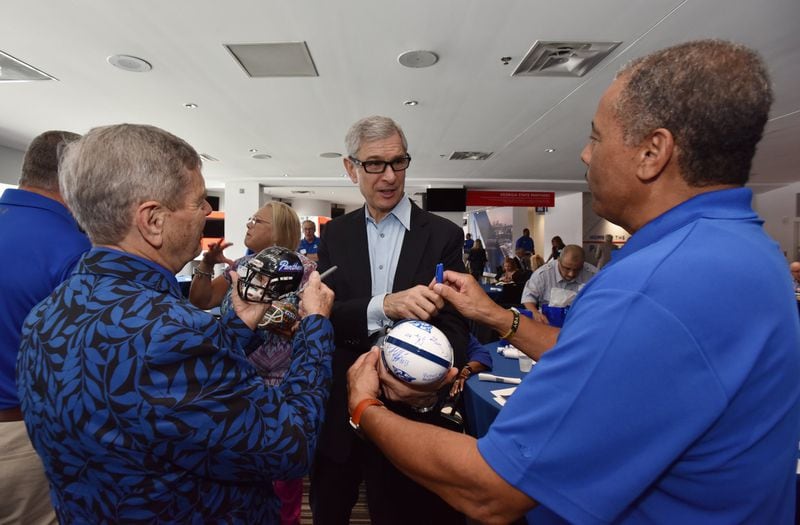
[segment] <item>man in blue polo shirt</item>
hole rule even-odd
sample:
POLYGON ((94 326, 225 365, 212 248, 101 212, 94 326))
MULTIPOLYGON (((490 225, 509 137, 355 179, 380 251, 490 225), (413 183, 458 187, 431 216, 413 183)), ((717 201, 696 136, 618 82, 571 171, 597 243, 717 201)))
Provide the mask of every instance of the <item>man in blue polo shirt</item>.
POLYGON ((306 220, 302 222, 303 237, 300 242, 299 248, 299 252, 311 260, 318 261, 318 252, 320 240, 315 234, 316 226, 314 222, 310 220, 306 220))
POLYGON ((707 39, 675 46, 636 60, 622 70, 600 100, 582 156, 596 213, 632 233, 629 241, 579 293, 561 331, 530 321, 493 303, 470 277, 450 271, 433 289, 465 315, 490 326, 539 362, 510 398, 485 436, 478 440, 420 426, 370 404, 380 386, 402 398, 410 394, 379 365, 378 351, 365 354, 349 371, 349 408, 362 432, 412 479, 420 480, 455 507, 482 521, 510 522, 523 516, 534 523, 792 523, 794 519, 797 448, 800 420, 800 327, 784 258, 751 207, 752 192, 744 186, 773 101, 766 69, 758 54, 740 45, 707 39), (734 251, 743 255, 734 260, 717 256, 734 251), (758 309, 742 297, 759 297, 758 309))
POLYGON ((79 135, 63 131, 48 131, 34 138, 25 154, 18 189, 7 189, 0 198, 0 252, 11 256, 17 264, 0 273, 0 448, 3 452, 0 457, 0 522, 55 523, 55 515, 50 504, 49 491, 42 464, 30 442, 22 418, 15 380, 15 369, 23 321, 30 310, 70 274, 81 255, 90 249, 91 244, 63 203, 58 184, 58 152, 64 143, 78 139, 79 135))
POLYGON ((534 252, 534 242, 530 235, 530 232, 528 228, 523 228, 523 235, 516 240, 515 247, 515 256, 522 262, 524 269, 530 269, 530 257, 534 252))

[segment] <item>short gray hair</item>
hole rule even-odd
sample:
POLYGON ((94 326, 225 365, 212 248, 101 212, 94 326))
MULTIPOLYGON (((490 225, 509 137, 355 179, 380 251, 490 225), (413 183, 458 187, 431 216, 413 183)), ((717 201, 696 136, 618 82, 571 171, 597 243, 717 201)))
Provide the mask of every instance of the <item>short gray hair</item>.
POLYGON ((665 128, 673 134, 678 150, 677 161, 683 178, 691 186, 700 187, 721 184, 744 185, 748 180, 752 159, 766 123, 773 98, 766 66, 757 53, 741 45, 719 40, 700 40, 677 45, 635 60, 623 68, 617 76, 624 84, 614 111, 623 129, 627 145, 637 144, 656 128, 665 128))
POLYGON ((185 141, 157 127, 131 124, 121 124, 91 129, 83 138, 70 144, 62 155, 60 183, 62 196, 77 220, 95 244, 114 244, 122 240, 131 227, 134 208, 143 202, 154 199, 173 211, 181 206, 188 182, 188 172, 202 166, 202 162, 196 151, 185 141))
POLYGON ((345 142, 346 149, 349 156, 356 157, 359 150, 364 143, 388 138, 392 136, 396 133, 400 136, 404 150, 408 151, 408 146, 406 138, 402 129, 395 121, 390 118, 377 115, 363 118, 352 125, 346 135, 345 142))
POLYGON ((58 170, 60 155, 67 144, 76 140, 80 139, 80 135, 72 132, 56 130, 50 130, 42 133, 33 139, 27 149, 24 156, 19 185, 23 187, 37 188, 53 192, 59 192, 58 170))

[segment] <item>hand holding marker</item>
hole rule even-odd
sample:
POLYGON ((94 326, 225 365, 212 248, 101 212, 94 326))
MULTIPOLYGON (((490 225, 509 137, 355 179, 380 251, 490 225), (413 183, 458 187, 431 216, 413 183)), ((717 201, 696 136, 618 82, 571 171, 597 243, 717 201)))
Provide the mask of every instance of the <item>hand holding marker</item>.
MULTIPOLYGON (((320 274, 320 280, 323 280, 337 270, 338 266, 332 266, 327 270, 320 274)), ((304 290, 308 283, 307 281, 305 284, 300 287, 297 291, 291 292, 280 297, 281 300, 288 296, 292 295, 299 296, 304 290)))

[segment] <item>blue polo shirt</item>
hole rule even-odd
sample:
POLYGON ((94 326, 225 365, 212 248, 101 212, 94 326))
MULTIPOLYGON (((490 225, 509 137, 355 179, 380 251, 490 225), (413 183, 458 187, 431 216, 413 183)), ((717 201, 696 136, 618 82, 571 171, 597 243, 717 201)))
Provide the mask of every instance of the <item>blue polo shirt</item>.
POLYGON ((21 327, 26 316, 35 305, 46 297, 70 274, 81 255, 91 248, 90 240, 78 229, 77 224, 67 208, 57 201, 32 192, 16 189, 6 189, 0 198, 0 253, 5 254, 10 265, 0 273, 0 410, 19 406, 15 377, 15 368, 20 339, 21 327))
POLYGON ((298 252, 304 255, 317 254, 319 246, 320 240, 318 237, 314 236, 313 241, 307 241, 304 236, 300 242, 298 252))
POLYGON ((519 249, 521 248, 527 252, 534 253, 534 243, 533 239, 529 236, 524 236, 524 235, 517 239, 515 245, 515 249, 519 249))
POLYGON ((741 188, 706 193, 688 200, 642 227, 577 297, 556 343, 523 381, 478 446, 485 460, 500 476, 541 504, 526 516, 535 523, 584 523, 791 523, 794 517, 797 446, 800 429, 800 327, 785 261, 776 243, 763 232, 762 222, 750 208, 751 190, 741 188))

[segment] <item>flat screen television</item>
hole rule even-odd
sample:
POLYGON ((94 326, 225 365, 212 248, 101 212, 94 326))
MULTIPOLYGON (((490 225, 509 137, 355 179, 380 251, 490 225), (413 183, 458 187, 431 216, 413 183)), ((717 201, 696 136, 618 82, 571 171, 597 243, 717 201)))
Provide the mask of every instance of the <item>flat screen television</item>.
POLYGON ((426 210, 434 212, 462 212, 466 210, 466 188, 428 188, 426 194, 426 210))
POLYGON ((207 218, 203 232, 203 237, 208 238, 223 238, 225 235, 224 227, 225 229, 225 223, 224 219, 215 219, 207 218))

